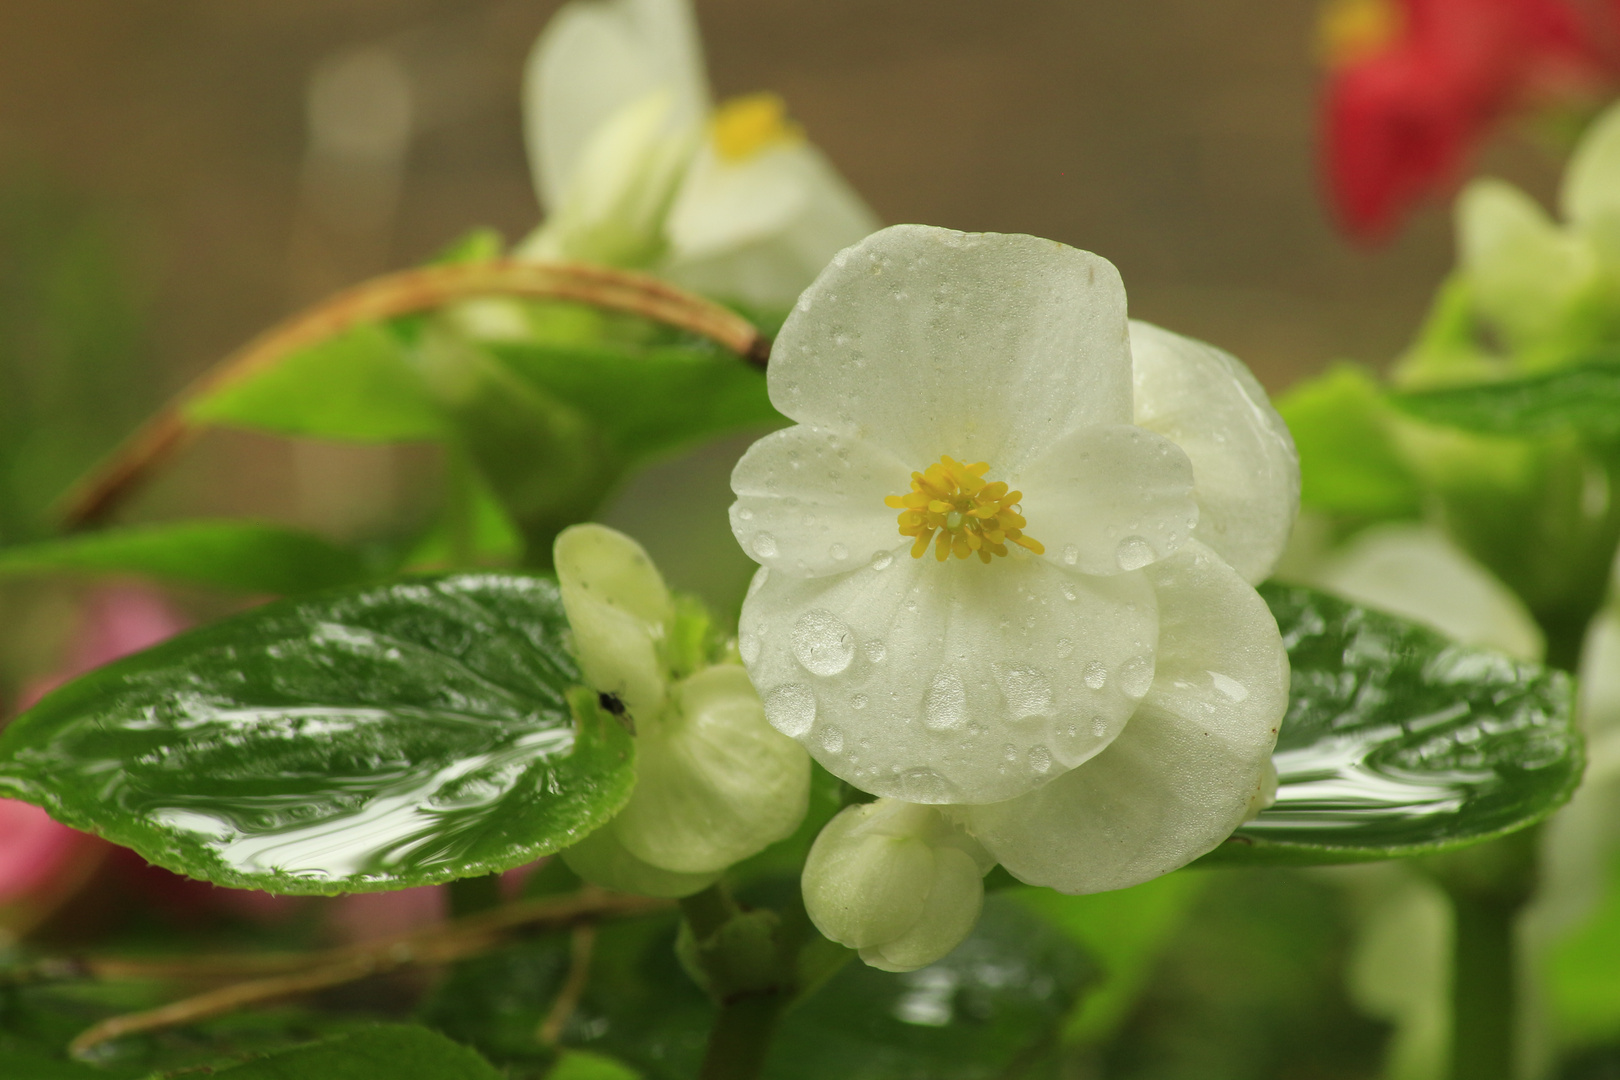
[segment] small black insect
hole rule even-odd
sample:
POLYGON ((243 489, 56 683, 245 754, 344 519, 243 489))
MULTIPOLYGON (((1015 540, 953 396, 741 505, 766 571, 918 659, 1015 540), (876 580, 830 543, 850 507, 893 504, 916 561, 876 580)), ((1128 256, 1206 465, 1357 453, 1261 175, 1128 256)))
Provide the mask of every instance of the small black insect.
POLYGON ((616 694, 601 692, 598 698, 599 707, 617 718, 633 737, 636 733, 634 720, 628 711, 624 703, 616 694))

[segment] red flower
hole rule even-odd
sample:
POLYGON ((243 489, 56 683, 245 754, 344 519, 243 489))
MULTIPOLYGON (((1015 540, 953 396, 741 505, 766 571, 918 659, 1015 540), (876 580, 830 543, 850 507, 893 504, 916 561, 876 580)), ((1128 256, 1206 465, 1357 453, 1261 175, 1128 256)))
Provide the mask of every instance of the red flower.
POLYGON ((1332 69, 1324 101, 1325 166, 1333 204, 1345 229, 1358 238, 1375 240, 1387 235, 1412 206, 1429 194, 1444 191, 1458 180, 1474 148, 1507 112, 1531 104, 1590 95, 1620 75, 1620 0, 1338 0, 1325 21, 1332 69))

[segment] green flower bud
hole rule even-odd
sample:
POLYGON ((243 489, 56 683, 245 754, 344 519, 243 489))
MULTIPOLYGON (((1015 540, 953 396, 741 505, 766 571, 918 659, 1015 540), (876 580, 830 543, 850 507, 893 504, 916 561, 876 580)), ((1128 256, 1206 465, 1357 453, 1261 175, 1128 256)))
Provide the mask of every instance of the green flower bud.
POLYGON ((823 829, 811 849, 801 883, 808 915, 824 936, 856 950, 868 965, 890 971, 908 971, 927 966, 952 951, 973 930, 983 903, 982 876, 995 864, 982 847, 955 826, 937 808, 881 798, 875 802, 846 808, 823 829))
POLYGON ((810 774, 809 756, 801 745, 769 727, 758 695, 741 666, 725 664, 704 669, 676 686, 671 705, 660 718, 641 725, 638 736, 638 778, 631 800, 614 822, 620 842, 639 860, 679 873, 710 873, 719 871, 792 834, 807 811, 810 774))
POLYGON ((596 691, 617 695, 637 722, 659 716, 667 698, 666 673, 660 650, 675 615, 674 605, 663 579, 642 547, 624 534, 597 524, 582 524, 565 529, 555 541, 554 554, 562 599, 573 633, 575 650, 586 682, 596 691))
POLYGON ((663 898, 681 898, 702 891, 717 879, 719 873, 697 874, 678 873, 648 864, 629 852, 620 841, 613 820, 579 843, 560 852, 564 863, 584 880, 616 891, 663 898))

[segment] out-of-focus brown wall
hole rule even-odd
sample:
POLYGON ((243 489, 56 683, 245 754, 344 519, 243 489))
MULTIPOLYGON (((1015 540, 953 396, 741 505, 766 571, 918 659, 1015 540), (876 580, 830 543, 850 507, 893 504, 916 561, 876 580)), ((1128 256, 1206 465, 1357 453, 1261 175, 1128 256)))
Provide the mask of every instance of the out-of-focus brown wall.
MULTIPOLYGON (((1406 342, 1451 256, 1444 210, 1425 211, 1385 250, 1353 251, 1331 228, 1316 185, 1314 124, 1319 76, 1312 54, 1316 0, 696 0, 718 94, 773 88, 886 220, 1040 234, 1100 252, 1121 266, 1135 314, 1218 343, 1240 355, 1274 391, 1341 355, 1382 364, 1406 342)), ((537 218, 521 143, 518 91, 524 53, 557 3, 538 0, 0 0, 0 161, 32 160, 117 210, 152 299, 158 353, 171 388, 288 310, 342 283, 420 259, 476 223, 519 237, 537 218), (312 73, 333 56, 377 43, 404 58, 417 113, 397 203, 382 235, 360 243, 311 225, 307 209, 306 96, 312 73)), ((238 511, 299 502, 291 516, 338 525, 356 489, 387 501, 386 468, 364 453, 298 459, 300 451, 262 446, 210 454, 214 510, 238 511), (286 478, 302 469, 321 476, 294 499, 286 478), (322 508, 320 491, 335 492, 338 505, 322 508)), ((1558 164, 1508 136, 1489 151, 1486 166, 1543 193, 1550 191, 1558 164)))

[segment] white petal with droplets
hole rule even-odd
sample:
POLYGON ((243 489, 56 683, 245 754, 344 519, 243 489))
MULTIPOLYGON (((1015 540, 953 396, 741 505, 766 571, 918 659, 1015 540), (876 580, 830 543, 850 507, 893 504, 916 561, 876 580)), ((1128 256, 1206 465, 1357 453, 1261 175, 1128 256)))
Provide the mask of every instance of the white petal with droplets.
POLYGON ((1263 600, 1233 569, 1196 541, 1148 571, 1157 591, 1160 619, 1158 668, 1152 688, 1122 732, 1101 754, 1030 795, 995 805, 968 807, 964 816, 970 832, 1019 880, 1073 894, 1128 887, 1174 870, 1215 847, 1241 823, 1266 768, 1288 701, 1289 667, 1276 623, 1263 600))

